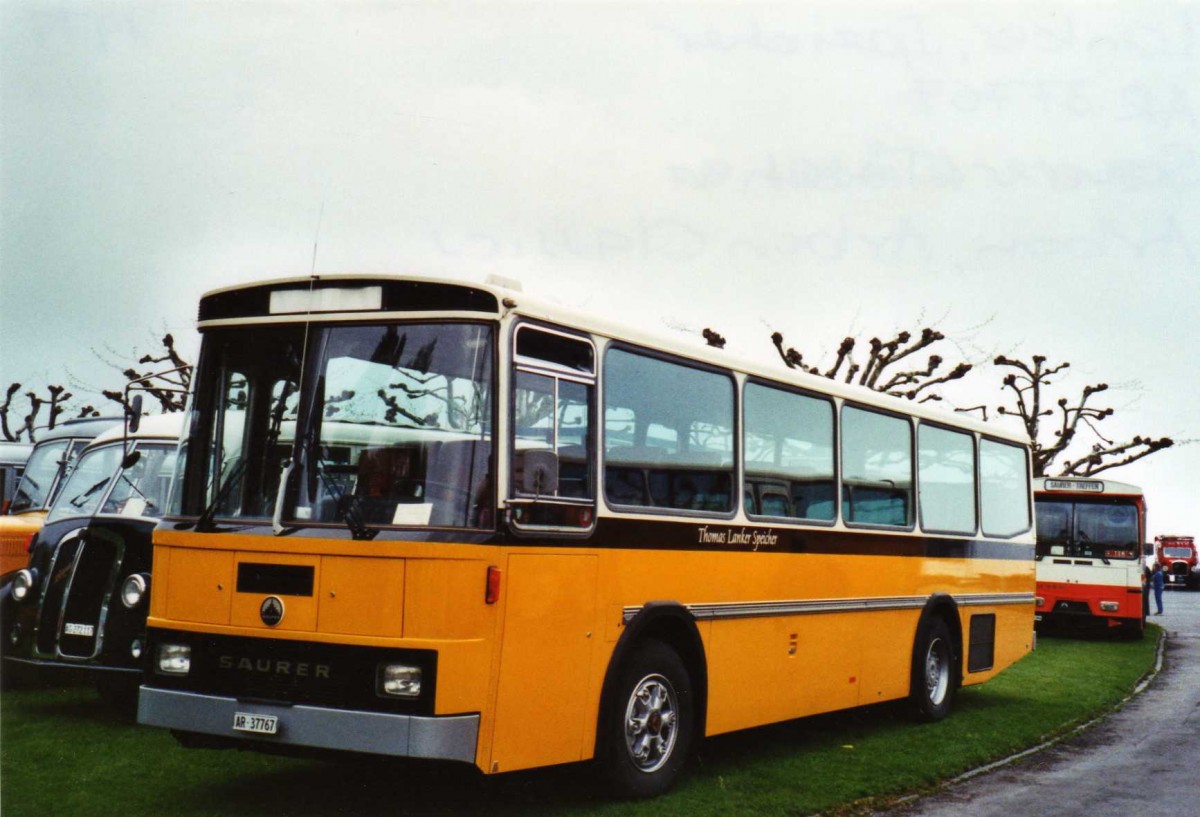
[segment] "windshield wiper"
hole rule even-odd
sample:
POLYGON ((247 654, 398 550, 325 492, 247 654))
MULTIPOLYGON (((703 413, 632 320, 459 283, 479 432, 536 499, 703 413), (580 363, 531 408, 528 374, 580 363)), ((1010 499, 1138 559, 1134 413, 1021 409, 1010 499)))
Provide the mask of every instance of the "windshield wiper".
POLYGON ((70 500, 70 503, 77 508, 81 507, 84 501, 98 490, 104 487, 109 481, 110 477, 105 477, 90 487, 85 491, 70 500))
POLYGON ((335 497, 337 507, 342 510, 342 520, 350 531, 354 540, 372 540, 378 535, 379 531, 368 526, 363 519, 363 515, 361 497, 353 493, 349 494, 348 501, 344 502, 347 496, 346 492, 325 474, 325 460, 318 455, 316 463, 313 467, 327 492, 335 497))
POLYGON ((216 510, 228 496, 232 487, 238 480, 245 469, 246 458, 239 458, 226 476, 225 480, 221 485, 216 495, 197 519, 193 529, 197 532, 214 532, 216 528, 214 521, 216 510))

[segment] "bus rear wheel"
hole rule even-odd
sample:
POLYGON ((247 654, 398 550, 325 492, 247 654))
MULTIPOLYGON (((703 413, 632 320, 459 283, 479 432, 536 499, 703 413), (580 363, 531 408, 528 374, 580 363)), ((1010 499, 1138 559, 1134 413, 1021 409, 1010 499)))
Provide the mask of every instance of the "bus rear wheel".
POLYGON ((919 721, 929 722, 941 720, 949 713, 957 685, 954 642, 948 626, 942 618, 936 616, 927 619, 919 626, 914 645, 912 663, 909 705, 913 715, 919 721))
POLYGON ((692 745, 695 727, 693 691, 690 675, 676 652, 661 641, 651 640, 638 645, 619 670, 612 697, 606 708, 606 744, 602 760, 606 777, 615 795, 630 799, 654 797, 669 790, 685 767, 692 745))

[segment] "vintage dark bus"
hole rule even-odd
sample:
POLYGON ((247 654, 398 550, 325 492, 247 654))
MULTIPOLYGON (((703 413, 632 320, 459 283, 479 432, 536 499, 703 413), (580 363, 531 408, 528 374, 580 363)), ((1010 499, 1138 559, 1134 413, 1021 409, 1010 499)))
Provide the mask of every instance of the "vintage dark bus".
POLYGON ((99 433, 119 425, 120 420, 109 418, 91 418, 61 422, 52 429, 40 431, 38 440, 26 462, 19 482, 7 506, 7 512, 0 516, 0 583, 7 584, 15 572, 28 562, 31 538, 41 528, 48 509, 75 459, 87 443, 99 433))
POLYGON ((180 435, 181 414, 143 417, 136 431, 127 434, 120 426, 98 436, 83 451, 48 512, 45 523, 33 541, 28 565, 16 574, 5 613, 5 661, 42 674, 68 672, 87 675, 110 703, 132 709, 144 667, 145 626, 151 566, 151 533, 166 507, 180 435))

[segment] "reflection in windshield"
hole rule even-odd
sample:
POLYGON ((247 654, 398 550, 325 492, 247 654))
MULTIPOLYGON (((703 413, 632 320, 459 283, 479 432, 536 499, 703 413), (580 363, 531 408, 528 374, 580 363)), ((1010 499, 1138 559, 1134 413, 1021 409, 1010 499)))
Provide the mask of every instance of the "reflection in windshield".
POLYGON ((48 499, 50 490, 64 462, 64 458, 70 440, 65 439, 36 446, 25 466, 25 470, 10 507, 10 512, 15 513, 44 507, 48 499))
POLYGON ((1108 559, 1136 559, 1140 550, 1137 506, 1130 503, 1092 503, 1040 499, 1036 500, 1037 518, 1037 552, 1039 556, 1057 556, 1108 559))
POLYGON ((120 445, 108 445, 86 451, 79 460, 51 508, 47 518, 48 522, 67 517, 92 515, 100 505, 105 489, 121 461, 122 449, 120 445))
POLYGON ((326 330, 304 450, 300 492, 292 518, 302 521, 347 523, 359 537, 363 525, 478 527, 487 501, 491 430, 491 333, 484 325, 392 325, 337 327, 326 330))
POLYGON ((493 357, 492 329, 484 324, 415 324, 288 327, 215 330, 206 335, 189 433, 178 470, 183 477, 171 513, 202 518, 201 527, 216 519, 272 519, 284 469, 292 460, 297 434, 301 434, 287 487, 288 501, 280 518, 291 525, 315 522, 348 525, 358 537, 369 526, 476 526, 489 524, 493 357), (306 379, 300 394, 302 360, 306 379))
POLYGON ((173 444, 143 444, 137 445, 136 452, 141 455, 134 464, 122 472, 116 480, 100 512, 126 516, 159 517, 163 514, 174 468, 177 447, 173 444))

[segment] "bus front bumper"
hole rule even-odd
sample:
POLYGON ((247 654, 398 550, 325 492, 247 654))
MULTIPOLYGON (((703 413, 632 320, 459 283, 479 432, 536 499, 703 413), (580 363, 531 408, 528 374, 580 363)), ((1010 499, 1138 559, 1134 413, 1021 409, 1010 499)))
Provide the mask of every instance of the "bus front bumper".
POLYGON ((186 732, 281 745, 311 747, 403 757, 459 761, 474 764, 479 724, 478 714, 432 717, 345 710, 311 706, 240 701, 234 698, 160 689, 142 686, 140 690, 137 719, 139 723, 186 732), (278 732, 272 735, 246 733, 233 730, 235 713, 274 716, 278 719, 278 732))

